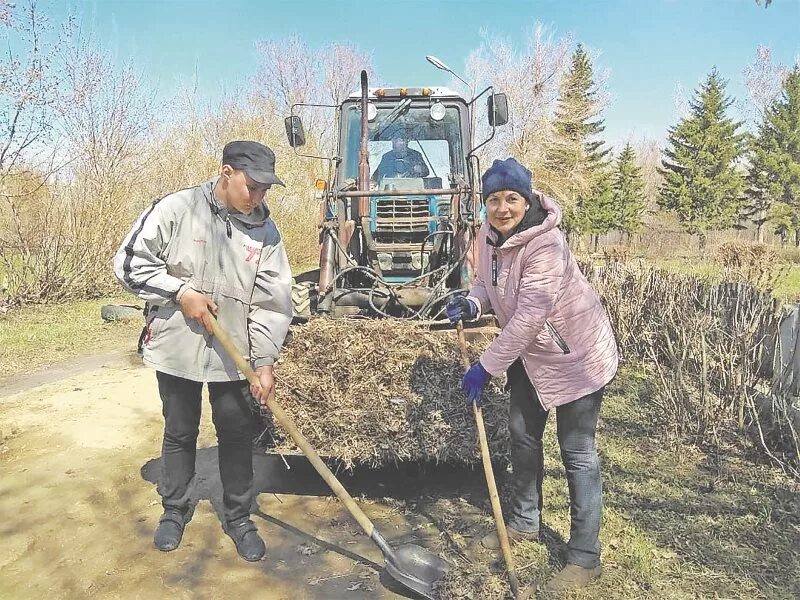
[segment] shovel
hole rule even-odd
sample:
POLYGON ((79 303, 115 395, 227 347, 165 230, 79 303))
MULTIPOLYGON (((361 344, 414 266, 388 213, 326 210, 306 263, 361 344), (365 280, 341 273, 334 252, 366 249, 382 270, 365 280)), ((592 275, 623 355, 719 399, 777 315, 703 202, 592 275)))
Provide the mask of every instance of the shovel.
MULTIPOLYGON (((292 419, 271 396, 266 399, 267 406, 272 412, 278 422, 289 434, 315 469, 373 542, 380 548, 385 560, 385 571, 393 579, 406 588, 430 600, 435 600, 434 583, 444 576, 449 568, 448 563, 433 553, 417 545, 405 544, 394 549, 389 545, 371 521, 325 464, 313 447, 296 427, 292 419)), ((210 316, 213 334, 240 370, 251 384, 260 386, 259 379, 214 317, 210 316)))
MULTIPOLYGON (((503 517, 498 493, 492 467, 486 433, 481 409, 477 402, 473 402, 473 408, 479 440, 484 470, 499 541, 502 554, 508 575, 509 582, 514 598, 519 598, 519 583, 516 573, 506 528, 503 517)), ((457 333, 462 362, 466 371, 470 368, 470 364, 462 322, 458 320, 457 327, 457 333)))

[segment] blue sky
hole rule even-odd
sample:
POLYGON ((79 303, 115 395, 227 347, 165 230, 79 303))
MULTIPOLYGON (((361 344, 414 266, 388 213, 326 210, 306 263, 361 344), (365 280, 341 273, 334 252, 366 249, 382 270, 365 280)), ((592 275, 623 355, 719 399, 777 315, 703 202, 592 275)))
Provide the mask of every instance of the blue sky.
POLYGON ((612 103, 605 113, 607 139, 614 144, 627 138, 661 138, 676 118, 674 99, 678 84, 690 93, 715 65, 730 82, 729 93, 743 97, 742 70, 754 60, 758 44, 770 47, 775 61, 792 65, 800 56, 800 0, 774 0, 768 10, 751 0, 552 0, 503 1, 481 0, 373 0, 369 2, 346 2, 338 0, 253 1, 165 0, 46 0, 41 7, 56 21, 71 13, 120 61, 131 59, 161 94, 169 94, 182 83, 192 82, 197 68, 200 96, 212 101, 246 83, 258 65, 255 42, 298 34, 313 48, 335 41, 347 41, 372 54, 376 69, 386 84, 448 85, 450 76, 431 67, 423 57, 432 53, 462 73, 468 53, 480 45, 482 28, 520 45, 526 33, 539 21, 557 38, 571 33, 576 40, 599 54, 595 67, 608 70, 612 103))

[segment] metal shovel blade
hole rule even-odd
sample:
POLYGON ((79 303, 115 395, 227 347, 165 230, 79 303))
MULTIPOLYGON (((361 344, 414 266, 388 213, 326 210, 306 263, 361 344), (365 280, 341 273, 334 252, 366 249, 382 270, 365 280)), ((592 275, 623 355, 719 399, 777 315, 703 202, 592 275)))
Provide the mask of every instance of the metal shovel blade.
POLYGON ((393 549, 392 555, 385 555, 385 568, 388 574, 395 580, 411 590, 430 600, 435 600, 434 584, 446 574, 449 568, 448 563, 438 556, 420 546, 412 544, 406 544, 393 549))

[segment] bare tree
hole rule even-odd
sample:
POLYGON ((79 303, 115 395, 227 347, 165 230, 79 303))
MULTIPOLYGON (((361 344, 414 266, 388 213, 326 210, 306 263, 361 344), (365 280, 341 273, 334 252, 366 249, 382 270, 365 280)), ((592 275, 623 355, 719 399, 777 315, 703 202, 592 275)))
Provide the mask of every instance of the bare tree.
POLYGON ((71 159, 68 171, 69 177, 57 188, 65 215, 69 222, 71 246, 68 253, 70 268, 64 272, 72 279, 67 284, 103 291, 100 287, 112 285, 106 262, 139 207, 136 197, 148 176, 150 133, 156 108, 152 94, 145 91, 139 75, 130 64, 118 68, 109 56, 93 41, 92 37, 75 27, 59 47, 60 70, 63 74, 64 91, 57 106, 58 128, 65 149, 71 159))
POLYGON ((788 71, 785 66, 774 63, 771 48, 764 46, 758 46, 755 59, 743 71, 744 81, 749 98, 740 100, 737 104, 738 109, 751 125, 761 121, 768 106, 780 95, 782 83, 788 71))
POLYGON ((147 156, 145 150, 156 107, 152 94, 145 91, 140 76, 132 66, 115 67, 112 60, 95 46, 90 36, 85 36, 76 29, 67 42, 61 45, 60 53, 65 81, 65 92, 58 106, 60 132, 69 143, 70 152, 74 156, 73 171, 80 174, 88 184, 107 195, 129 190, 143 177, 147 156))
MULTIPOLYGON (((280 117, 288 116, 292 105, 298 103, 309 103, 339 105, 357 85, 359 72, 364 69, 373 77, 374 72, 369 55, 348 44, 331 44, 315 52, 297 36, 286 39, 258 42, 257 47, 261 55, 261 65, 252 82, 253 95, 266 105, 275 107, 280 117)), ((305 108, 295 111, 303 120, 310 146, 326 154, 333 153, 333 132, 334 112, 330 109, 305 108)))
POLYGON ((673 97, 673 101, 675 109, 675 120, 680 120, 688 117, 691 113, 691 109, 690 98, 682 84, 679 81, 676 85, 675 91, 673 97))
POLYGON ((318 76, 314 53, 299 37, 295 36, 286 39, 257 42, 256 46, 261 56, 261 62, 257 73, 253 81, 253 88, 256 96, 273 100, 280 111, 287 114, 293 103, 313 101, 317 88, 318 76))
POLYGON ((146 175, 148 134, 154 107, 132 68, 116 68, 109 57, 96 49, 91 39, 83 34, 69 18, 55 35, 33 1, 20 10, 11 14, 11 21, 0 10, 0 24, 9 40, 9 58, 0 64, 0 101, 5 109, 0 116, 2 142, 0 173, 0 258, 9 279, 10 293, 16 301, 43 301, 75 296, 92 296, 108 291, 112 283, 107 260, 133 216, 131 202, 146 175))
MULTIPOLYGON (((492 84, 496 90, 507 93, 510 107, 509 124, 496 132, 496 137, 484 150, 484 157, 512 154, 534 167, 541 165, 542 151, 554 134, 552 122, 559 91, 559 85, 569 63, 572 40, 569 36, 555 41, 540 23, 527 34, 523 47, 518 50, 507 40, 482 32, 483 40, 479 48, 470 54, 467 61, 467 76, 480 87, 492 84)), ((487 132, 485 127, 478 131, 475 138, 485 139, 487 132)))
MULTIPOLYGON (((533 170, 535 186, 565 202, 568 185, 574 175, 553 169, 548 157, 570 142, 559 135, 555 126, 555 113, 563 80, 570 64, 573 42, 570 36, 556 39, 538 23, 528 34, 523 47, 517 51, 508 40, 486 36, 480 48, 471 54, 468 61, 468 72, 472 78, 480 82, 479 87, 492 83, 497 91, 504 91, 508 96, 510 108, 509 124, 496 131, 496 138, 483 148, 482 161, 501 156, 513 155, 533 170)), ((483 119, 478 119, 477 142, 489 136, 483 119)), ((603 76, 598 78, 598 102, 606 103, 603 76)))
POLYGON ((9 26, 12 22, 12 9, 14 8, 14 4, 13 4, 7 0, 0 0, 0 25, 5 26, 9 26))
MULTIPOLYGON (((20 7, 6 1, 0 2, 0 35, 6 42, 6 50, 0 58, 0 261, 9 283, 9 294, 16 295, 21 289, 24 295, 34 290, 43 251, 41 242, 46 239, 44 225, 52 220, 53 209, 46 186, 57 170, 52 127, 53 109, 58 100, 60 79, 53 66, 53 44, 48 44, 48 37, 52 32, 47 20, 39 11, 35 0, 31 0, 20 7)), ((58 236, 53 236, 53 243, 59 243, 58 236)))
POLYGON ((38 10, 35 0, 31 0, 20 9, 5 0, 0 5, 0 36, 7 41, 6 50, 0 59, 0 191, 4 187, 9 177, 13 177, 22 170, 36 170, 43 177, 29 181, 31 192, 41 186, 52 171, 53 153, 50 145, 52 130, 52 109, 58 97, 59 79, 52 69, 53 54, 45 44, 44 38, 50 30, 47 20, 38 10))
POLYGON ((319 54, 321 58, 320 62, 324 69, 322 85, 326 101, 336 105, 340 104, 347 96, 358 89, 360 70, 367 70, 370 82, 374 85, 374 80, 375 75, 370 55, 366 54, 349 44, 334 43, 322 49, 319 54))
POLYGON ((644 185, 644 193, 646 201, 646 210, 645 214, 654 214, 658 209, 657 200, 659 188, 662 182, 663 178, 658 171, 660 167, 662 159, 661 143, 657 140, 645 138, 641 138, 633 143, 637 159, 637 163, 641 171, 642 178, 644 185))

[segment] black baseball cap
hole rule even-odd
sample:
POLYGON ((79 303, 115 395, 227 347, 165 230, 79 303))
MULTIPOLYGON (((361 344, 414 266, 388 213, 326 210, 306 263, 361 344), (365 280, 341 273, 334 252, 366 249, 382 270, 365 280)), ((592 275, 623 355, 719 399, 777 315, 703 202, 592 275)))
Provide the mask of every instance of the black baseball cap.
POLYGON ((275 154, 271 149, 260 143, 253 141, 231 141, 225 145, 223 150, 222 163, 238 170, 244 170, 255 182, 263 184, 278 184, 286 187, 282 180, 275 175, 275 154))

